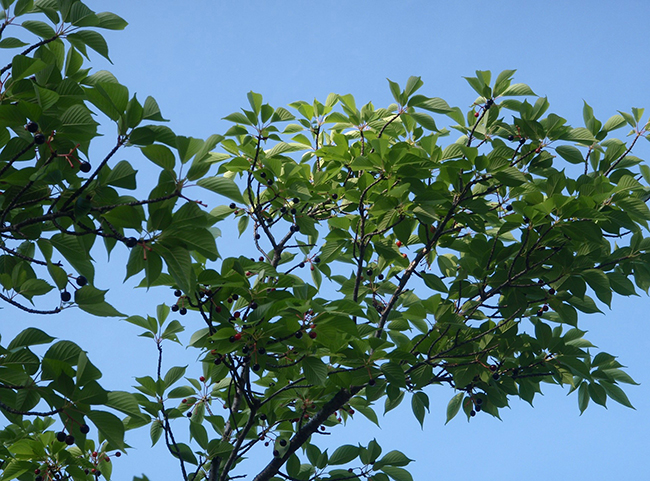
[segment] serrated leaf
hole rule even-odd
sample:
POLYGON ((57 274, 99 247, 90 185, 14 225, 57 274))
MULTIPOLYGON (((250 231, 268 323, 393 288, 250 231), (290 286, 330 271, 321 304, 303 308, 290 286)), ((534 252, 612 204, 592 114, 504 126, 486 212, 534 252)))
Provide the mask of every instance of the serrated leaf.
POLYGON ((446 417, 447 415, 446 424, 457 415, 462 405, 462 401, 464 396, 464 392, 459 392, 448 402, 446 417))

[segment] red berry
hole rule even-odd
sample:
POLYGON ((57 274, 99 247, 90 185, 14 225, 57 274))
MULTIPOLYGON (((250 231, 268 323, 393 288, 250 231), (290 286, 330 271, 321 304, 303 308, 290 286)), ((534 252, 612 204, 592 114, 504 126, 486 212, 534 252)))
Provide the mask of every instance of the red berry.
POLYGON ((397 247, 401 247, 403 245, 401 241, 398 240, 396 243, 397 247))
POLYGON ((315 339, 317 337, 317 333, 314 331, 310 331, 309 334, 308 334, 311 339, 315 339))
POLYGON ((187 403, 187 399, 182 399, 182 401, 180 401, 184 404, 187 403))
POLYGON ((201 381, 199 382, 205 382, 205 380, 206 380, 204 376, 200 376, 199 380, 201 381))
POLYGON ((474 114, 474 117, 478 117, 479 115, 478 111, 477 113, 476 111, 474 114))
POLYGON ((235 340, 236 341, 240 340, 242 336, 241 333, 238 332, 233 336, 235 340))

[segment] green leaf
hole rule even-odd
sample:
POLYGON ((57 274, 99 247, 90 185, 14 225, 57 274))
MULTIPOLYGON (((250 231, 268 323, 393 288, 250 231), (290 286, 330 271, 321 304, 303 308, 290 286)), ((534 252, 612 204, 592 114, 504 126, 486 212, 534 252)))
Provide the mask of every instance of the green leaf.
POLYGON ((44 69, 47 65, 41 60, 21 55, 16 55, 12 61, 12 76, 14 81, 31 76, 44 69))
POLYGON ((401 452, 396 450, 392 450, 385 455, 379 460, 373 464, 373 469, 381 469, 382 466, 405 466, 414 460, 409 458, 401 452))
POLYGON ((464 396, 464 392, 459 392, 453 397, 448 404, 447 409, 447 414, 446 424, 457 415, 462 405, 462 401, 464 396))
POLYGON ((521 83, 517 83, 509 86, 501 95, 502 96, 537 96, 528 85, 521 83))
POLYGON ((44 39, 54 38, 56 34, 53 28, 45 22, 33 20, 25 21, 21 24, 23 28, 36 35, 44 39))
POLYGON ((564 159, 573 164, 579 164, 584 163, 584 159, 582 154, 580 150, 574 146, 564 145, 556 147, 556 152, 564 159))
POLYGON ((72 43, 75 44, 79 42, 86 45, 110 61, 111 61, 108 54, 108 46, 103 36, 97 32, 92 30, 79 30, 65 37, 72 43))
POLYGON ((108 441, 113 448, 123 450, 125 449, 124 440, 124 426, 121 420, 112 413, 100 411, 89 411, 86 415, 93 423, 97 428, 102 436, 108 441))
POLYGON ((359 454, 360 448, 357 446, 346 444, 338 447, 329 457, 328 464, 333 465, 338 465, 345 464, 351 461, 356 458, 359 454))
POLYGON ((402 468, 398 467, 387 466, 380 469, 389 476, 396 481, 413 481, 412 475, 406 470, 402 468))
POLYGON ((423 430, 423 426, 425 414, 425 408, 427 412, 429 409, 429 399, 426 393, 422 392, 415 392, 412 397, 412 410, 416 418, 420 424, 423 430))
POLYGON ((627 396, 623 390, 617 385, 613 383, 604 380, 599 382, 599 383, 604 389, 608 396, 615 401, 625 406, 630 408, 635 409, 629 400, 627 396))
POLYGON ((97 26, 101 28, 112 30, 123 30, 128 24, 124 19, 113 13, 107 12, 96 13, 99 22, 97 26))
POLYGON ((157 165, 166 170, 173 170, 175 165, 175 157, 171 150, 167 146, 159 144, 154 144, 141 147, 141 151, 146 157, 157 165))
POLYGON ((36 328, 31 327, 22 331, 11 341, 7 347, 8 350, 12 350, 21 347, 27 347, 35 345, 46 344, 52 342, 55 338, 50 336, 43 331, 36 328))
POLYGON ((245 203, 238 186, 236 185, 234 181, 226 177, 215 177, 217 176, 200 179, 196 184, 213 192, 217 193, 237 202, 245 203))
POLYGON ((302 360, 301 364, 306 378, 309 383, 317 385, 324 385, 327 379, 327 365, 320 359, 316 357, 307 357, 302 360))

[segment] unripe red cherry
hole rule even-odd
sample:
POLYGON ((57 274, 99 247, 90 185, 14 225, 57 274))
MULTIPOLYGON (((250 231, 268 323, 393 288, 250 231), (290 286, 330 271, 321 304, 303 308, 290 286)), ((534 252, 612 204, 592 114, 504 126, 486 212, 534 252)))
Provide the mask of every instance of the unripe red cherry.
POLYGON ((238 332, 233 336, 236 341, 240 340, 242 336, 242 334, 238 332))
POLYGON ((477 113, 476 111, 474 114, 474 117, 478 117, 479 115, 478 111, 477 113))
POLYGON ((204 376, 200 376, 199 380, 201 381, 199 382, 205 382, 206 378, 204 376))
POLYGON ((398 240, 396 243, 397 247, 401 247, 403 245, 401 241, 398 240))
POLYGON ((310 331, 309 334, 308 334, 311 339, 315 339, 317 337, 317 333, 314 331, 310 331))

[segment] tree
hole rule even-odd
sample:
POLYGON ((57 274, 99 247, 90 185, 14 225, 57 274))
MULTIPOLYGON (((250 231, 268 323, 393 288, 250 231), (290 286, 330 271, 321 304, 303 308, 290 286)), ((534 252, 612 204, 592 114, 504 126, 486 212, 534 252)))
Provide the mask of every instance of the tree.
POLYGON ((31 45, 11 36, 1 40, 0 47, 21 49, 2 70, 0 180, 2 187, 1 300, 34 314, 52 314, 76 306, 91 314, 126 318, 154 341, 158 370, 138 375, 134 392, 108 391, 97 382, 102 376, 80 347, 30 326, 0 348, 0 410, 10 424, 0 432, 2 480, 111 478, 110 457, 125 451, 124 430, 148 427, 153 443, 163 439, 185 479, 227 480, 245 474, 256 479, 337 479, 410 480, 408 455, 395 451, 384 454, 375 440, 363 446, 344 444, 331 453, 318 447, 319 434, 343 428, 348 419, 360 415, 377 422, 376 403, 391 411, 407 398, 418 421, 423 425, 434 386, 448 386, 447 422, 462 410, 467 419, 485 413, 496 417, 512 396, 531 402, 543 383, 565 385, 576 392, 581 413, 591 401, 604 406, 608 398, 632 407, 619 383, 635 384, 612 355, 595 351, 578 326, 578 313, 596 313, 614 294, 628 296, 650 287, 650 241, 646 238, 650 169, 630 153, 638 139, 649 134, 640 109, 615 115, 602 124, 585 103, 585 127, 572 128, 539 97, 533 104, 512 97, 536 97, 530 86, 512 82, 514 71, 501 72, 494 81, 486 70, 466 79, 478 96, 469 112, 419 93, 423 80, 411 76, 404 88, 389 80, 395 103, 385 108, 358 107, 353 96, 332 94, 323 102, 293 102, 288 109, 270 107, 257 92, 248 94, 249 107, 225 117, 234 124, 226 133, 202 140, 180 136, 155 122, 165 121, 153 98, 142 104, 108 72, 82 69, 88 46, 108 58, 108 49, 97 28, 123 29, 127 22, 110 13, 94 13, 79 1, 5 1, 2 31, 20 25, 41 39, 31 45), (142 275, 141 287, 168 287, 177 298, 148 316, 121 314, 104 300, 104 292, 93 287, 92 247, 99 235, 109 253, 121 242, 130 250, 126 276, 142 275), (186 366, 163 367, 163 348, 186 328, 177 315, 205 325, 190 336, 204 373, 198 380, 186 376, 186 366), (123 195, 123 189, 137 192, 137 173, 128 162, 110 162, 119 148, 136 147, 160 170, 157 185, 147 196, 123 195), (96 110, 117 124, 117 145, 98 163, 87 161, 97 131, 96 110), (221 259, 217 250, 218 227, 237 223, 243 255, 221 259), (192 182, 217 195, 214 209, 186 197, 182 190, 192 182), (266 443, 268 463, 261 472, 249 472, 244 455, 266 443), (611 130, 632 128, 629 143, 610 137, 611 130), (439 126, 441 119, 451 122, 456 138, 439 126), (50 21, 21 20, 34 12, 50 21), (56 307, 31 307, 53 301, 56 307))

